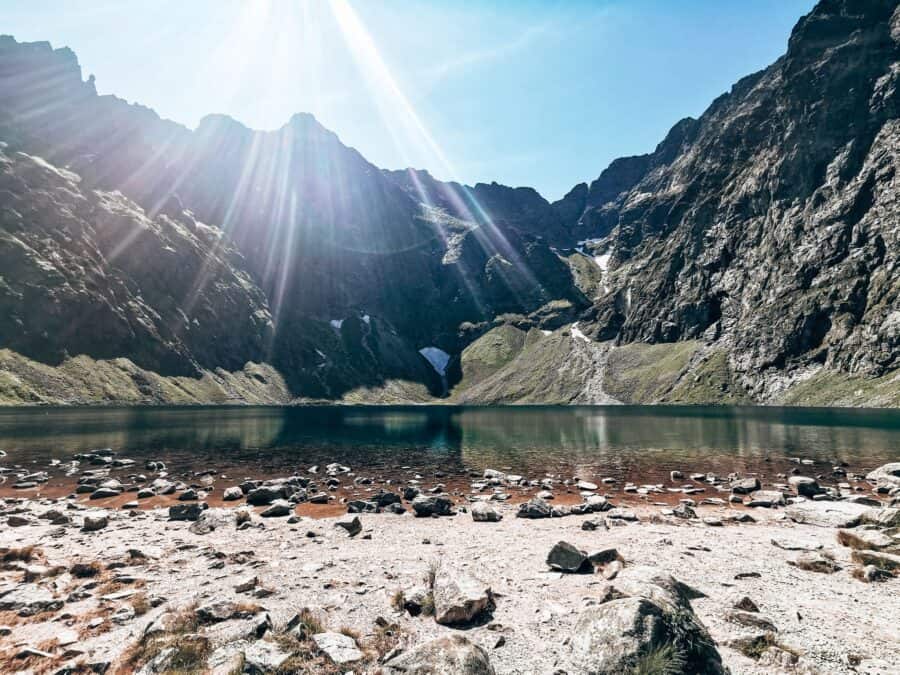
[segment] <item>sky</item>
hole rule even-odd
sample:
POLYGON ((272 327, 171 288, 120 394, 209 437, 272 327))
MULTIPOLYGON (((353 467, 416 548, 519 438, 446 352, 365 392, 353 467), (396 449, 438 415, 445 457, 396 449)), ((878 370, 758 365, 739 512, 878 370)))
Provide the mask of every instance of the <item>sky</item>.
POLYGON ((390 169, 422 167, 440 179, 534 187, 551 201, 560 198, 577 183, 593 180, 616 157, 650 152, 678 119, 699 114, 738 79, 764 67, 784 53, 792 27, 814 4, 813 0, 563 0, 189 0, 90 0, 1 0, 0 31, 22 41, 46 40, 75 50, 86 76, 94 74, 98 91, 149 106, 162 116, 194 128, 207 113, 224 113, 255 129, 278 129, 296 112, 309 112, 377 166, 390 169))

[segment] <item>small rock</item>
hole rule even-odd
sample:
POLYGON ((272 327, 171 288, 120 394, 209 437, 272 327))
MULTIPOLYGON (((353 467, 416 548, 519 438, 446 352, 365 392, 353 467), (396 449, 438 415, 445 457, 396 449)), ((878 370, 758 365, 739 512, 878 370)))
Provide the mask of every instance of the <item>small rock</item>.
POLYGON ((560 541, 552 548, 547 557, 546 561, 548 566, 555 570, 572 573, 592 571, 592 566, 586 553, 580 550, 568 542, 560 541))
POLYGON ((347 517, 343 518, 335 522, 335 526, 346 530, 351 537, 356 536, 362 529, 361 520, 356 516, 351 517, 353 518, 347 517))
POLYGON ((334 663, 338 665, 342 665, 351 663, 362 660, 365 656, 359 649, 355 641, 352 637, 340 633, 330 632, 314 634, 312 638, 319 650, 323 652, 334 663))

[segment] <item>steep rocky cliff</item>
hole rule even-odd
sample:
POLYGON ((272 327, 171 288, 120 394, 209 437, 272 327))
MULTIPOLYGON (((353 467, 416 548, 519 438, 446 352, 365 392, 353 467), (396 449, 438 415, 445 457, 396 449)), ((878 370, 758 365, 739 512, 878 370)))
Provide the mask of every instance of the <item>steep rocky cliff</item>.
MULTIPOLYGON (((220 369, 215 398, 242 397, 230 376, 266 383, 246 399, 423 400, 449 391, 453 400, 493 402, 766 402, 898 405, 900 397, 900 317, 896 171, 900 157, 900 13, 894 0, 823 0, 792 32, 785 55, 766 69, 742 79, 699 117, 678 122, 651 154, 617 159, 592 182, 576 185, 564 198, 551 204, 531 188, 445 183, 420 170, 380 171, 308 115, 297 115, 276 132, 253 131, 224 116, 209 116, 193 132, 112 96, 98 96, 70 50, 0 39, 0 348, 11 350, 4 363, 33 398, 50 400, 53 387, 35 364, 63 367, 81 354, 93 359, 128 358, 141 377, 206 377, 220 369), (446 373, 432 367, 437 350, 448 352, 446 373), (246 363, 268 364, 249 374, 246 363)), ((190 400, 202 400, 207 390, 188 387, 190 400)))

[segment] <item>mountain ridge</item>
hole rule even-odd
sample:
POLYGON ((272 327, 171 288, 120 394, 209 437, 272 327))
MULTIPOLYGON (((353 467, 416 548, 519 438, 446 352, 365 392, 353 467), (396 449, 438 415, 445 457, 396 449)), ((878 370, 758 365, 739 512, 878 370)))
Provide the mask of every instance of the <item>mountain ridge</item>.
MULTIPOLYGON (((900 364, 900 289, 897 284, 895 176, 900 145, 900 61, 898 3, 886 0, 823 0, 792 30, 786 53, 770 66, 739 80, 697 117, 678 121, 651 153, 616 159, 593 180, 574 186, 563 198, 551 203, 531 188, 480 182, 472 186, 437 180, 425 170, 380 170, 308 114, 298 113, 276 131, 255 131, 224 115, 209 115, 193 131, 116 97, 99 96, 71 50, 0 37, 0 126, 6 181, 18 189, 0 193, 0 208, 36 202, 52 192, 42 231, 53 236, 54 209, 65 213, 71 192, 83 202, 128 212, 124 238, 92 256, 94 266, 120 277, 147 306, 146 320, 123 305, 131 333, 118 344, 93 336, 80 341, 54 334, 38 339, 44 312, 26 304, 22 288, 0 284, 0 301, 17 320, 0 322, 0 346, 49 363, 63 363, 70 347, 96 360, 121 355, 164 377, 198 376, 221 366, 235 373, 246 363, 269 363, 283 376, 292 398, 340 400, 354 391, 375 391, 391 382, 412 382, 432 398, 450 389, 450 400, 516 402, 503 378, 540 397, 528 366, 550 378, 567 371, 566 358, 581 358, 583 372, 559 382, 553 401, 634 400, 654 391, 649 400, 793 402, 791 390, 815 398, 807 382, 828 382, 838 400, 865 404, 869 386, 848 398, 845 382, 881 383, 872 401, 892 401, 893 375, 900 364), (135 241, 161 252, 176 235, 176 249, 188 246, 190 232, 216 233, 212 241, 194 245, 218 272, 208 281, 196 259, 184 266, 196 272, 192 293, 205 297, 208 325, 185 309, 184 290, 168 293, 155 277, 166 277, 165 265, 147 276, 146 265, 130 262, 128 231, 136 229, 135 241), (231 299, 261 321, 238 330, 215 319, 221 280, 241 277, 231 299), (513 358, 491 375, 477 364, 496 361, 489 349, 508 349, 495 331, 508 327, 534 337, 513 340, 533 360, 513 358), (420 352, 439 349, 450 355, 446 372, 437 372, 420 352), (631 368, 656 384, 623 385, 631 368), (594 351, 578 357, 559 337, 594 351), (473 380, 474 371, 492 379, 489 387, 473 380), (149 323, 157 326, 151 338, 138 337, 149 323), (46 170, 45 185, 25 180, 46 170), (41 162, 63 174, 62 184, 41 162), (656 344, 649 352, 628 345, 656 344)), ((13 207, 1 252, 37 280, 55 266, 30 223, 13 207), (27 237, 41 264, 16 253, 27 237)), ((96 213, 87 211, 78 226, 94 246, 96 213)), ((90 295, 78 300, 117 306, 119 296, 90 295)), ((84 255, 58 236, 56 254, 84 255)))

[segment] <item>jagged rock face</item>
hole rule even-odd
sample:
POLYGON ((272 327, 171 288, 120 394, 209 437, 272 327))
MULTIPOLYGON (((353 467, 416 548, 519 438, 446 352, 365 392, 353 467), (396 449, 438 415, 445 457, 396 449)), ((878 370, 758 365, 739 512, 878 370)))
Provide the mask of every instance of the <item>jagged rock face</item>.
POLYGON ((646 171, 631 188, 584 216, 611 222, 612 288, 594 309, 596 335, 631 341, 664 342, 702 337, 723 339, 734 348, 733 365, 750 380, 767 368, 782 369, 798 363, 822 364, 837 369, 876 375, 896 367, 900 349, 900 305, 898 301, 895 173, 900 132, 898 97, 900 20, 893 1, 834 1, 824 1, 793 30, 787 54, 767 69, 740 81, 695 121, 682 121, 646 163, 646 171))
POLYGON ((165 374, 195 375, 202 368, 240 369, 249 360, 260 360, 272 324, 265 297, 249 276, 231 263, 239 258, 218 230, 191 219, 176 220, 163 214, 151 220, 138 206, 118 193, 82 191, 78 175, 53 167, 40 158, 0 151, 0 344, 47 363, 58 363, 67 355, 86 354, 99 358, 128 356, 137 364, 165 374))

